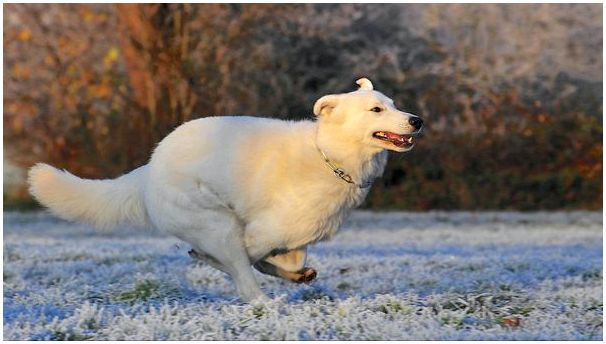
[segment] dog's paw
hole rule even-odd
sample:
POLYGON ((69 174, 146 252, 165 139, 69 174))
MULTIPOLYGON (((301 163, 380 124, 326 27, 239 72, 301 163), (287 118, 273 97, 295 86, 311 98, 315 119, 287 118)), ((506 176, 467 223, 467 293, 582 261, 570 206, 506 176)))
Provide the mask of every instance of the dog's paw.
POLYGON ((317 271, 315 269, 308 267, 304 267, 300 272, 301 276, 297 279, 296 283, 309 283, 316 279, 317 275, 317 271))

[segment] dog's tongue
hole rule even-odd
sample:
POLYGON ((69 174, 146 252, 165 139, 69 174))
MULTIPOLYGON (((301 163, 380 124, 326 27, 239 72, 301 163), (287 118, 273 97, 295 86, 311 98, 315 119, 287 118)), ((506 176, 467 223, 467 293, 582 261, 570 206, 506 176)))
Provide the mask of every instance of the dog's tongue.
POLYGON ((406 136, 400 135, 394 133, 388 132, 384 132, 384 133, 386 136, 388 138, 395 144, 399 146, 405 145, 406 144, 408 139, 406 136))
POLYGON ((385 136, 392 140, 404 140, 404 137, 400 135, 390 132, 384 132, 385 136))

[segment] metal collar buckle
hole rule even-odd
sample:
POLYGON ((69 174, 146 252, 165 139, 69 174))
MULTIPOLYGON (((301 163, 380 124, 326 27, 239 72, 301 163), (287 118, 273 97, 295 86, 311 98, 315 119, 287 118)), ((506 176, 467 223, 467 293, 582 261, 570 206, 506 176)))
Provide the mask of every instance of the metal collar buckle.
POLYGON ((317 150, 320 152, 325 162, 332 170, 335 175, 346 182, 354 185, 362 189, 368 188, 372 185, 372 181, 364 182, 360 184, 356 183, 350 175, 345 172, 342 168, 337 167, 331 162, 323 151, 316 145, 317 150))

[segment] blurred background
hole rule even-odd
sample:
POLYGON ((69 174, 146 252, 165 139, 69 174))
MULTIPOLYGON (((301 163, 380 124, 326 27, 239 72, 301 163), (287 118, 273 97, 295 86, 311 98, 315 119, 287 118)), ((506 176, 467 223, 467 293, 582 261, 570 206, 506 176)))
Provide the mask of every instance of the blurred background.
POLYGON ((432 209, 602 209, 602 4, 428 4, 298 4, 130 4, 112 5, 4 4, 4 196, 4 208, 26 208, 34 205, 24 184, 24 170, 40 160, 88 178, 115 177, 146 163, 156 143, 182 122, 203 116, 244 114, 291 119, 311 119, 313 102, 325 94, 353 91, 355 80, 364 75, 372 80, 376 89, 393 98, 398 108, 423 116, 427 127, 413 152, 392 156, 384 177, 376 183, 364 206, 373 209, 427 210, 432 209))

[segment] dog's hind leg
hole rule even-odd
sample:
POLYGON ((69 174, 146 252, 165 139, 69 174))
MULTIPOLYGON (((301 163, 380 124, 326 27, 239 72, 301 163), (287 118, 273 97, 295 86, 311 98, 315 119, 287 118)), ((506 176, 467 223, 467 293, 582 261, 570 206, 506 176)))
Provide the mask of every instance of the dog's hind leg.
POLYGON ((263 260, 257 262, 253 265, 257 270, 263 273, 288 280, 297 283, 307 283, 312 281, 316 278, 317 274, 315 269, 308 267, 304 267, 306 256, 306 248, 302 248, 288 251, 284 253, 280 253, 272 254, 263 260))
POLYGON ((203 253, 198 252, 193 249, 187 252, 189 256, 194 259, 200 261, 209 265, 216 269, 217 269, 223 272, 227 273, 226 268, 219 262, 211 256, 208 255, 203 253))
POLYGON ((194 251, 198 256, 203 257, 208 256, 207 261, 212 262, 219 267, 217 268, 229 274, 235 282, 238 291, 243 301, 252 301, 258 299, 265 301, 269 298, 263 293, 254 277, 251 265, 242 237, 242 227, 238 220, 232 215, 226 212, 218 211, 206 211, 203 215, 203 222, 205 226, 199 230, 187 232, 187 240, 193 247, 194 251))

